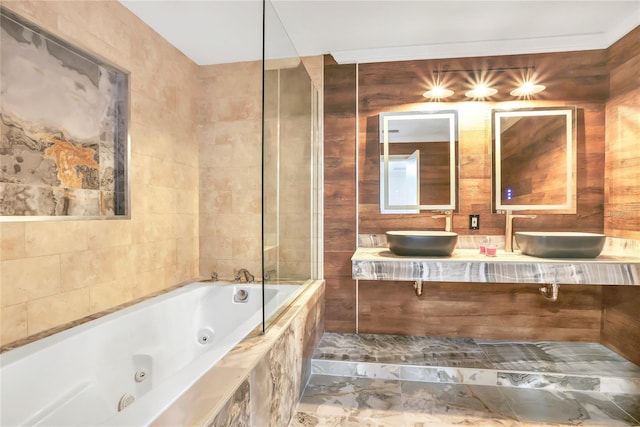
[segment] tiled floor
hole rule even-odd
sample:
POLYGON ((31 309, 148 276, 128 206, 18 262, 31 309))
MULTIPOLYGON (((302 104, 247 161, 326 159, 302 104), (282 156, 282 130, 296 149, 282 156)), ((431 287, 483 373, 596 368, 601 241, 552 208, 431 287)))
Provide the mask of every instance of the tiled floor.
POLYGON ((340 334, 325 334, 314 356, 312 377, 301 399, 291 426, 406 426, 417 427, 459 425, 484 426, 540 426, 567 425, 596 426, 640 426, 640 368, 602 346, 588 343, 518 342, 485 341, 459 338, 441 338, 340 334))

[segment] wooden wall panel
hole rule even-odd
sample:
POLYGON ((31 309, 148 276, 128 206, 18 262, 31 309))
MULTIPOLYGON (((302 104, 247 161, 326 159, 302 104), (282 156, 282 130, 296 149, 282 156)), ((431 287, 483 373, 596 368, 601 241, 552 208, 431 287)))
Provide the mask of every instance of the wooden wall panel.
POLYGON ((613 45, 609 50, 609 64, 611 69, 610 90, 611 95, 606 105, 607 130, 606 135, 606 159, 605 230, 606 234, 615 237, 640 239, 640 26, 613 45))
MULTIPOLYGON (((522 230, 574 230, 602 232, 605 226, 605 150, 607 157, 607 234, 630 238, 640 238, 638 195, 639 148, 638 107, 638 63, 640 30, 636 29, 608 50, 494 57, 412 61, 360 65, 358 74, 359 176, 358 221, 361 233, 381 233, 390 229, 442 229, 444 222, 426 213, 415 215, 381 215, 379 211, 379 170, 378 113, 383 112, 425 108, 424 92, 435 70, 454 70, 519 67, 534 64, 547 89, 532 101, 520 101, 518 106, 576 105, 578 109, 577 215, 542 214, 534 221, 516 220, 514 228, 522 230), (618 128, 611 134, 611 126, 618 128)), ((599 341, 602 328, 602 340, 618 351, 638 351, 621 332, 626 327, 638 329, 638 311, 622 308, 608 292, 616 292, 617 287, 564 285, 558 302, 547 301, 538 294, 538 285, 427 283, 423 297, 417 297, 408 282, 385 282, 361 281, 359 287, 359 332, 480 337, 488 338, 599 341)), ((327 310, 332 312, 327 330, 351 331, 353 327, 345 313, 354 314, 356 283, 347 276, 348 257, 353 249, 348 218, 351 213, 352 175, 346 171, 348 163, 355 160, 354 153, 343 151, 343 144, 352 143, 355 124, 352 99, 342 94, 325 106, 328 161, 326 188, 326 208, 328 233, 324 240, 337 252, 328 265, 341 273, 329 280, 327 310)), ((506 74, 494 75, 500 94, 487 102, 464 102, 464 79, 452 72, 440 75, 455 86, 456 95, 438 106, 459 110, 459 143, 460 211, 454 217, 454 230, 461 234, 501 235, 504 231, 504 216, 491 213, 491 134, 490 111, 509 99, 506 74), (481 230, 466 230, 470 213, 481 214, 481 230)), ((329 62, 325 78, 344 82, 344 67, 329 62)), ((637 294, 623 294, 637 305, 638 298, 637 294)), ((354 79, 347 91, 351 97, 356 84, 354 79)), ((632 334, 631 343, 639 343, 640 339, 632 334)), ((356 79, 352 68, 350 77, 356 79)))
POLYGON ((624 356, 635 363, 640 365, 640 317, 638 309, 640 305, 640 287, 634 286, 605 286, 603 290, 603 309, 601 342, 624 356))
POLYGON ((502 284, 450 283, 429 282, 424 284, 423 295, 418 298, 409 282, 359 281, 359 329, 361 333, 442 336, 454 336, 496 339, 599 341, 601 317, 601 286, 570 285, 560 286, 560 298, 555 302, 545 299, 538 291, 539 285, 517 284, 502 284))
POLYGON ((325 57, 324 82, 324 245, 324 267, 326 284, 325 297, 325 327, 327 331, 340 332, 355 332, 355 283, 351 278, 351 257, 356 247, 356 169, 355 165, 356 151, 356 100, 355 65, 340 66, 329 57, 325 57))
MULTIPOLYGON (((449 101, 434 105, 426 101, 422 94, 425 89, 425 78, 437 67, 446 70, 472 68, 479 58, 366 64, 359 65, 359 225, 361 234, 382 234, 389 229, 443 229, 443 219, 433 219, 430 212, 412 215, 381 214, 379 207, 379 116, 380 112, 441 108, 454 108, 458 110, 459 144, 459 211, 454 215, 453 228, 459 234, 500 235, 504 233, 505 216, 494 213, 492 207, 492 109, 513 107, 513 103, 499 102, 511 98, 508 87, 502 86, 500 94, 485 102, 457 102, 455 96, 449 101), (480 230, 468 230, 468 218, 470 214, 480 214, 480 230)), ((519 102, 518 107, 577 105, 577 214, 541 214, 534 220, 515 220, 516 230, 552 230, 602 232, 604 219, 604 164, 605 104, 608 82, 605 49, 580 53, 510 56, 486 58, 493 68, 502 68, 529 63, 544 64, 546 80, 540 81, 548 86, 542 99, 519 102), (586 88, 569 93, 561 83, 574 78, 586 88), (576 62, 567 62, 567 58, 574 58, 576 62)), ((463 78, 448 85, 458 93, 464 92, 463 78)), ((500 75, 496 82, 498 89, 503 81, 511 81, 506 75, 500 75)))
MULTIPOLYGON (((607 236, 631 239, 640 239, 640 25, 608 49, 608 62, 610 69, 610 96, 606 105, 606 124, 605 213, 604 223, 607 236)), ((636 363, 640 363, 640 287, 606 287, 603 294, 603 303, 602 342, 636 363)))

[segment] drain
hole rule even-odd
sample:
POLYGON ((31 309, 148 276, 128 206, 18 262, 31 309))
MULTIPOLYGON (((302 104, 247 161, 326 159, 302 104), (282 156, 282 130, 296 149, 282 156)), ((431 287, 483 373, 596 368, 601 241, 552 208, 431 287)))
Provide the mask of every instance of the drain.
POLYGON ((144 369, 139 369, 135 374, 134 378, 137 383, 139 383, 145 380, 149 375, 149 374, 148 370, 144 369))
POLYGON ((118 403, 117 409, 118 411, 119 412, 123 410, 130 405, 135 401, 135 397, 129 393, 125 393, 120 399, 118 403))
POLYGON ((198 333, 198 342, 203 345, 209 344, 213 339, 214 335, 214 331, 210 329, 206 328, 205 329, 201 329, 198 333))
POLYGON ((249 298, 249 292, 244 289, 240 289, 235 292, 235 293, 233 297, 233 301, 236 303, 247 303, 249 298))

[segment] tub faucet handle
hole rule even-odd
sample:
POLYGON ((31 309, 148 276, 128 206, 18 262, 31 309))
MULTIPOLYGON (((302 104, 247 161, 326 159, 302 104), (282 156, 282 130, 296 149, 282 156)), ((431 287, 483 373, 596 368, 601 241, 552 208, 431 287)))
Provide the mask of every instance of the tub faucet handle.
POLYGON ((214 282, 218 281, 218 273, 216 272, 212 272, 211 275, 211 281, 214 282))
POLYGON ((238 272, 235 277, 235 282, 240 284, 242 276, 244 275, 245 281, 247 283, 253 283, 255 279, 254 275, 251 274, 247 269, 243 268, 242 268, 238 270, 238 272))

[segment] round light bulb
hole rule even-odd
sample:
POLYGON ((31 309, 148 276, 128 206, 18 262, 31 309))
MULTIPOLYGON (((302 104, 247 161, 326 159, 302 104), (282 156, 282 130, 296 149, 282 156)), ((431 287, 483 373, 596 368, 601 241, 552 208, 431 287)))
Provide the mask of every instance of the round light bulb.
POLYGON ((520 87, 515 89, 510 92, 510 95, 515 96, 529 96, 541 92, 547 88, 543 85, 535 84, 529 81, 524 83, 520 87))
POLYGON ((475 98, 483 98, 494 95, 498 92, 495 88, 491 88, 484 84, 479 84, 473 89, 466 92, 465 95, 466 97, 475 98))
POLYGON ((426 98, 432 98, 437 99, 446 98, 451 96, 455 93, 453 91, 445 88, 439 85, 434 86, 431 90, 429 90, 424 92, 423 95, 426 98))

